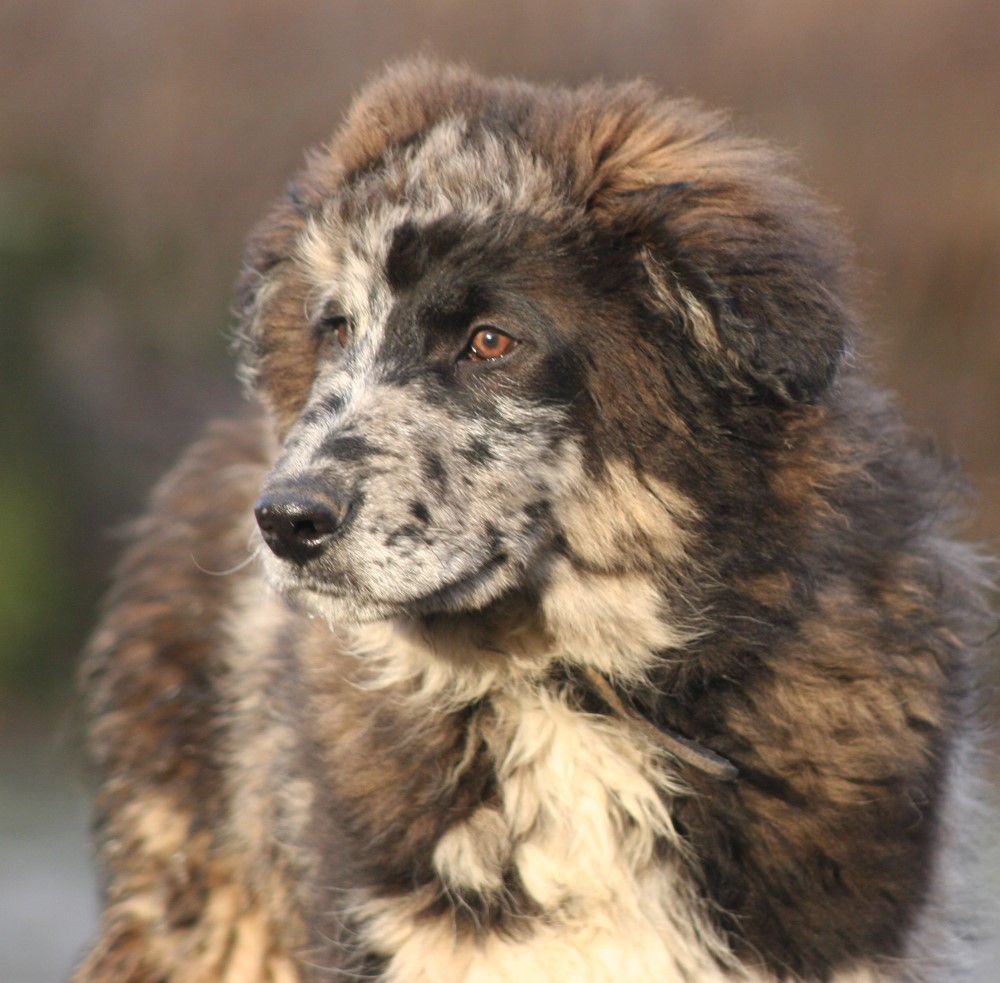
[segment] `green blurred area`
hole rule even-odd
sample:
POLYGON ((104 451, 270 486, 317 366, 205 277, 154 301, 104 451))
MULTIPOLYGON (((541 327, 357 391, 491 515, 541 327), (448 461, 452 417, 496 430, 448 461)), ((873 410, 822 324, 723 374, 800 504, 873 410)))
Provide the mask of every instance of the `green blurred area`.
POLYGON ((356 87, 388 59, 419 50, 468 61, 481 70, 565 81, 646 76, 663 89, 731 109, 742 129, 793 149, 805 179, 839 210, 869 274, 866 305, 875 340, 871 349, 915 424, 936 430, 944 448, 963 457, 981 498, 971 533, 995 543, 1000 534, 1000 113, 1000 7, 991 0, 887 0, 831 4, 817 0, 692 3, 685 0, 541 0, 475 5, 450 0, 314 3, 303 0, 166 0, 156 3, 7 0, 0 10, 0 438, 0 692, 8 706, 32 706, 64 695, 120 541, 115 531, 140 511, 148 488, 206 417, 238 404, 227 349, 229 295, 246 231, 310 146, 331 132, 356 87))
POLYGON ((76 226, 80 208, 58 202, 58 188, 36 177, 5 175, 0 180, 0 319, 4 332, 4 365, 0 390, 0 417, 4 422, 0 452, 0 600, 0 685, 28 696, 39 696, 64 683, 67 656, 52 659, 53 651, 66 646, 71 628, 83 614, 74 602, 73 560, 67 549, 73 510, 60 500, 59 487, 76 483, 65 471, 69 449, 63 446, 40 379, 45 372, 44 359, 30 328, 46 293, 72 281, 78 275, 86 243, 76 226))

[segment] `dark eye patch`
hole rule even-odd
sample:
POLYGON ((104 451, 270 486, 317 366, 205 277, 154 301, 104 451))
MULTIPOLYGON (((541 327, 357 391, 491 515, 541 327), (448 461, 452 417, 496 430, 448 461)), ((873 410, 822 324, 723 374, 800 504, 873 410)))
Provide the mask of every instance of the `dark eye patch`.
POLYGON ((421 226, 411 220, 403 222, 395 229, 385 263, 386 275, 390 288, 396 292, 404 292, 414 287, 450 254, 455 253, 453 266, 461 263, 463 255, 471 250, 471 255, 476 255, 481 251, 471 232, 470 223, 461 216, 449 215, 421 226))
POLYGON ((428 261, 428 253, 427 242, 418 226, 410 220, 396 227, 386 261, 386 276, 391 289, 398 292, 408 289, 424 275, 428 261))

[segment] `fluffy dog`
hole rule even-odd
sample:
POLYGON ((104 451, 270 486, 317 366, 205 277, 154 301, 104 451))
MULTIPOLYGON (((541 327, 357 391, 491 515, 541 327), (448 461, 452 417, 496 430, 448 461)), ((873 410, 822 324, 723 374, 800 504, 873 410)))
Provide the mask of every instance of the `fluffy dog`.
POLYGON ((964 749, 969 650, 986 634, 976 562, 942 534, 955 482, 911 440, 856 358, 849 261, 839 235, 770 149, 732 134, 723 119, 633 85, 565 90, 487 79, 421 60, 397 67, 363 91, 332 143, 316 152, 251 238, 238 294, 242 372, 266 416, 216 425, 160 487, 123 563, 84 665, 93 754, 103 777, 97 828, 106 880, 100 936, 76 973, 78 982, 382 980, 392 983, 572 981, 955 981, 961 977, 961 928, 947 890, 964 749))

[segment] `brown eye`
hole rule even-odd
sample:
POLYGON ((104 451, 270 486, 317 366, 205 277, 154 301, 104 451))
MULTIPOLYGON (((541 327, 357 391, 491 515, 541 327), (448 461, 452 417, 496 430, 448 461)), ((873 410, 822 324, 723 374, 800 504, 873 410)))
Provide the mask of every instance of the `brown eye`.
POLYGON ((500 358, 508 354, 518 344, 514 338, 495 327, 486 325, 476 330, 470 339, 467 351, 468 357, 477 360, 491 360, 500 358))
POLYGON ((349 318, 343 315, 330 315, 323 318, 318 324, 316 330, 318 335, 322 337, 334 337, 340 347, 347 347, 351 337, 351 323, 349 318))

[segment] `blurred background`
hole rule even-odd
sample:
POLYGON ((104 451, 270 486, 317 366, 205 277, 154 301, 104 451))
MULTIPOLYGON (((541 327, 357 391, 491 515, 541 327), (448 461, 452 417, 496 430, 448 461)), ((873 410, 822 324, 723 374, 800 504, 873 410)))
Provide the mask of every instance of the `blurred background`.
POLYGON ((227 346, 230 292, 246 231, 302 160, 302 149, 327 138, 356 88, 390 58, 421 51, 466 61, 483 71, 567 82, 645 76, 666 90, 731 110, 741 129, 792 149, 806 181, 839 210, 868 274, 867 312, 874 336, 871 351, 915 425, 935 431, 944 450, 962 458, 979 496, 968 534, 998 546, 1000 525, 1000 5, 994 0, 712 0, 498 0, 489 4, 455 0, 157 0, 0 0, 0 681, 0 981, 22 983, 64 978, 95 917, 94 882, 87 852, 87 779, 72 683, 74 663, 117 550, 121 525, 140 511, 147 489, 208 416, 239 404, 227 346))

